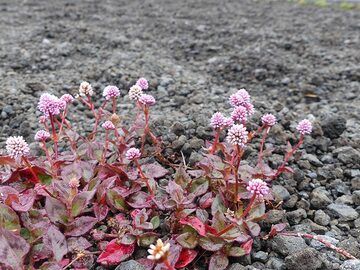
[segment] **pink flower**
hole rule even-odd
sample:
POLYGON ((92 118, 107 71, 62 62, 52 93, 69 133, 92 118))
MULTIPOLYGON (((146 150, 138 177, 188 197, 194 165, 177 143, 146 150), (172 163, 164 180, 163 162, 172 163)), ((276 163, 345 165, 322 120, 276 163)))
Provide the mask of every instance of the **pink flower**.
POLYGON ((68 182, 69 187, 74 189, 79 187, 80 186, 80 182, 78 178, 77 180, 76 176, 75 178, 70 179, 69 184, 68 182))
POLYGON ((118 97, 120 94, 120 93, 119 89, 115 86, 110 86, 110 85, 106 87, 105 88, 103 92, 103 96, 104 96, 106 100, 110 100, 110 99, 118 97))
POLYGON ((143 94, 142 88, 141 87, 137 85, 133 85, 130 89, 129 92, 129 96, 130 100, 139 100, 139 99, 143 94))
POLYGON ((139 159, 141 157, 141 153, 139 149, 135 148, 129 148, 131 149, 127 150, 126 155, 125 155, 127 159, 131 161, 137 159, 139 159))
POLYGON ((155 98, 151 95, 146 94, 142 94, 139 99, 139 102, 145 105, 151 106, 155 104, 156 102, 155 98))
POLYGON ((224 121, 224 127, 229 127, 233 125, 234 123, 234 122, 231 117, 226 117, 224 121))
POLYGON ((64 95, 60 97, 60 101, 61 100, 65 102, 68 104, 72 103, 74 101, 74 97, 72 95, 68 94, 64 94, 64 95))
POLYGON ((264 114, 261 118, 262 124, 269 127, 274 126, 276 123, 277 122, 275 116, 272 114, 264 114))
POLYGON ((224 126, 225 118, 222 113, 218 112, 217 112, 215 113, 214 113, 212 117, 211 116, 210 124, 213 129, 222 128, 224 126))
POLYGON ((267 185, 267 183, 260 179, 252 179, 248 184, 247 189, 250 193, 256 195, 256 196, 261 198, 266 195, 269 194, 270 189, 269 188, 267 185))
POLYGON ((94 92, 91 85, 88 82, 84 81, 80 84, 79 91, 79 95, 84 97, 85 96, 92 96, 94 92))
POLYGON ((44 124, 46 121, 46 117, 43 115, 39 117, 39 122, 40 124, 44 124))
POLYGON ((35 140, 38 141, 45 141, 49 139, 50 137, 50 133, 44 130, 41 130, 37 131, 34 137, 35 140))
POLYGON ((253 104, 249 102, 246 102, 243 106, 246 108, 248 116, 250 116, 254 114, 255 110, 253 104))
POLYGON ((231 117, 234 122, 238 121, 242 123, 243 123, 247 121, 247 109, 243 106, 236 106, 231 115, 231 117))
POLYGON ((245 106, 246 103, 250 103, 250 96, 248 92, 244 89, 241 89, 236 92, 236 93, 231 95, 229 99, 230 104, 234 107, 241 106, 245 106))
POLYGON ((143 90, 147 90, 149 86, 148 83, 148 82, 145 78, 141 78, 137 80, 136 85, 137 85, 143 90))
POLYGON ((64 106, 64 102, 57 97, 53 95, 48 93, 45 93, 41 95, 38 105, 38 109, 46 116, 44 117, 49 117, 49 115, 58 115, 64 106))
POLYGON ((30 153, 30 149, 28 145, 22 136, 10 136, 6 141, 6 149, 10 157, 15 158, 26 156, 30 153))
POLYGON ((299 132, 299 133, 303 135, 310 134, 312 131, 312 124, 309 120, 305 119, 301 121, 300 121, 296 128, 299 132))
POLYGON ((248 138, 248 133, 246 130, 246 126, 245 128, 242 124, 236 125, 238 124, 234 124, 228 131, 227 138, 226 138, 229 143, 235 146, 237 145, 244 148, 248 138))
POLYGON ((105 130, 115 130, 115 126, 111 121, 107 121, 103 123, 102 126, 105 130))

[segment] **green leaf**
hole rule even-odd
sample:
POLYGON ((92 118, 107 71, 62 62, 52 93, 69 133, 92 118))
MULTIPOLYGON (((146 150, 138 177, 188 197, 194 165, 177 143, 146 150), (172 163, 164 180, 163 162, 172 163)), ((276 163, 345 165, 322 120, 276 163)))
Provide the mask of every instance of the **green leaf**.
POLYGON ((144 247, 148 247, 156 241, 158 237, 158 235, 154 233, 148 233, 146 234, 142 234, 142 235, 138 237, 138 242, 137 240, 138 245, 144 247))
POLYGON ((21 227, 20 224, 19 218, 15 211, 7 205, 0 203, 0 227, 1 227, 9 231, 15 231, 19 232, 21 227))
POLYGON ((160 225, 160 220, 159 216, 154 216, 150 221, 153 225, 153 229, 155 229, 159 227, 160 225))
POLYGON ((262 218, 265 214, 266 209, 265 204, 264 202, 260 202, 260 203, 252 207, 252 208, 249 213, 250 220, 251 219, 258 219, 262 218))
POLYGON ((179 235, 176 239, 176 240, 182 247, 190 249, 194 249, 197 246, 198 242, 198 238, 195 232, 193 233, 189 232, 185 232, 185 233, 179 235))
POLYGON ((75 196, 72 202, 71 213, 72 217, 75 217, 81 214, 86 207, 89 202, 92 198, 94 196, 95 190, 93 191, 85 191, 80 193, 75 196))
POLYGON ((119 193, 112 189, 110 190, 108 190, 106 194, 107 195, 107 199, 111 205, 117 209, 118 210, 122 211, 126 211, 126 203, 124 199, 119 193))
POLYGON ((209 186, 209 182, 207 178, 203 177, 196 179, 192 182, 190 189, 190 192, 194 194, 195 196, 199 196, 205 194, 207 191, 209 186))
POLYGON ((201 237, 199 240, 199 245, 204 249, 210 251, 217 251, 221 249, 224 245, 224 241, 220 238, 211 236, 207 237, 201 237))
POLYGON ((41 183, 42 184, 47 185, 47 186, 51 184, 52 182, 52 177, 50 175, 42 174, 38 174, 39 179, 41 183))
POLYGON ((211 211, 212 215, 215 215, 217 211, 221 211, 219 212, 224 213, 226 211, 226 207, 225 207, 221 198, 218 194, 213 201, 211 207, 211 211))
POLYGON ((217 252, 219 253, 215 253, 211 256, 209 264, 209 270, 223 270, 228 266, 229 262, 228 258, 223 253, 217 252))
POLYGON ((235 247, 231 247, 228 252, 228 256, 237 257, 244 256, 246 253, 244 249, 243 248, 234 246, 235 247))

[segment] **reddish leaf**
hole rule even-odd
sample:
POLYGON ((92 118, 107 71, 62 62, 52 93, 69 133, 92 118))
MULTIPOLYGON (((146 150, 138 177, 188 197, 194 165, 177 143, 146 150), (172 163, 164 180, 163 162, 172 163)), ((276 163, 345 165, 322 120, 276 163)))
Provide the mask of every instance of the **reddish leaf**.
POLYGON ((8 156, 0 156, 0 165, 9 165, 13 167, 16 163, 16 161, 12 158, 8 156))
POLYGON ((207 232, 212 234, 215 235, 219 232, 214 228, 206 224, 205 223, 205 227, 207 232))
POLYGON ((251 239, 241 245, 241 248, 245 250, 246 255, 250 254, 251 250, 252 250, 253 240, 254 239, 251 239))
POLYGON ((46 197, 45 205, 45 209, 47 214, 51 221, 55 223, 56 222, 66 223, 67 221, 67 209, 65 205, 61 202, 58 200, 51 197, 46 197))
POLYGON ((71 212, 72 217, 75 217, 81 214, 85 209, 89 202, 93 197, 95 192, 95 190, 93 191, 84 191, 77 194, 72 201, 71 212))
POLYGON ((211 205, 214 199, 213 194, 212 196, 212 192, 207 192, 209 193, 204 194, 199 201, 199 206, 204 209, 209 208, 211 205))
POLYGON ((188 216, 190 217, 186 217, 180 220, 180 224, 188 225, 195 229, 201 236, 205 236, 206 235, 206 231, 204 223, 199 219, 198 218, 193 216, 188 216))
POLYGON ((2 228, 6 229, 10 231, 15 231, 19 232, 20 230, 20 223, 19 218, 15 211, 13 209, 6 205, 0 203, 0 228, 2 228))
POLYGON ((73 252, 80 249, 81 250, 85 250, 92 246, 92 245, 86 238, 82 237, 72 237, 68 239, 67 238, 67 243, 69 251, 69 252, 73 252))
POLYGON ((67 228, 67 233, 66 231, 65 235, 70 236, 80 236, 86 233, 91 230, 98 221, 98 219, 93 217, 87 216, 83 216, 76 218, 67 228))
POLYGON ((197 236, 195 233, 186 232, 182 234, 181 234, 178 236, 177 236, 176 240, 181 246, 185 248, 192 249, 196 247, 198 243, 197 236))
POLYGON ((18 199, 18 200, 12 202, 12 208, 16 211, 22 212, 26 212, 30 210, 32 207, 35 200, 35 195, 33 190, 31 189, 29 189, 24 192, 19 194, 18 199))
POLYGON ((105 249, 100 255, 97 260, 98 263, 101 263, 107 265, 116 265, 130 257, 134 251, 135 247, 135 244, 130 245, 126 245, 117 243, 117 239, 114 239, 110 242, 109 242, 105 249))
POLYGON ((211 256, 208 270, 223 270, 228 266, 229 262, 227 256, 222 253, 218 252, 219 253, 215 253, 211 256))
POLYGON ((0 261, 5 267, 9 267, 13 269, 23 269, 23 260, 26 254, 29 252, 30 248, 29 244, 21 237, 5 229, 0 226, 0 261))
POLYGON ((209 186, 209 182, 207 178, 203 177, 196 179, 192 181, 190 188, 190 192, 194 194, 195 196, 199 196, 205 194, 207 191, 209 186))
POLYGON ((52 251, 54 255, 55 260, 59 262, 68 252, 67 243, 64 235, 53 225, 51 225, 48 229, 46 233, 43 237, 43 241, 45 245, 49 247, 52 251))
POLYGON ((145 258, 140 258, 142 259, 138 259, 137 262, 141 264, 141 265, 145 267, 146 270, 152 270, 154 266, 155 262, 152 260, 145 258))
POLYGON ((130 196, 130 197, 127 202, 131 207, 136 208, 148 208, 151 206, 151 202, 152 200, 150 195, 142 191, 139 191, 130 196))
POLYGON ((156 163, 151 163, 153 164, 146 164, 141 166, 142 170, 143 170, 145 175, 150 178, 160 178, 164 176, 168 173, 168 170, 167 170, 160 165, 156 163))
POLYGON ((221 249, 224 245, 225 243, 222 239, 217 237, 210 236, 208 237, 201 237, 199 241, 199 245, 204 249, 210 251, 217 251, 221 249))
POLYGON ((180 254, 179 258, 175 265, 176 268, 181 268, 185 267, 192 262, 197 255, 198 253, 197 251, 190 249, 182 249, 181 253, 180 254))
POLYGON ((107 205, 103 204, 94 203, 94 207, 93 205, 95 215, 99 222, 105 219, 109 211, 109 207, 107 205))
POLYGON ((272 225, 271 229, 268 235, 267 235, 263 238, 266 239, 274 237, 274 236, 278 234, 277 233, 282 231, 286 228, 287 224, 283 223, 279 223, 281 224, 272 225))
POLYGON ((113 172, 117 173, 120 178, 120 180, 124 181, 128 181, 129 179, 126 173, 118 166, 114 165, 106 164, 106 166, 105 167, 111 171, 112 172, 113 172))

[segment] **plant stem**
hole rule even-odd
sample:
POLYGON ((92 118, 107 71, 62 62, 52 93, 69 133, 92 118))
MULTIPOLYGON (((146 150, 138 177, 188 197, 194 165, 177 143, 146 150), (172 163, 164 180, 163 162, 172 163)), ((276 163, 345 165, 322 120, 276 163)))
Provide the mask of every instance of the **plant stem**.
POLYGON ((277 178, 283 171, 283 170, 287 163, 290 158, 294 153, 301 145, 302 144, 304 139, 304 135, 301 135, 298 143, 292 148, 290 152, 289 152, 285 155, 283 163, 279 166, 275 174, 271 179, 273 180, 277 178))
POLYGON ((234 193, 235 204, 238 200, 238 196, 239 182, 238 170, 240 165, 241 159, 240 148, 237 144, 235 152, 235 166, 233 166, 234 170, 235 182, 235 195, 234 193))
POLYGON ((52 135, 54 143, 54 147, 55 159, 59 158, 58 157, 58 139, 55 128, 54 121, 54 117, 51 113, 50 115, 50 119, 52 130, 52 135))
POLYGON ((116 98, 113 98, 112 103, 112 108, 113 114, 116 114, 116 98))
POLYGON ((218 237, 224 234, 230 230, 235 227, 235 223, 232 223, 226 227, 215 235, 218 237))
POLYGON ((139 163, 138 160, 135 159, 134 162, 137 168, 140 175, 141 179, 145 180, 146 185, 152 196, 154 195, 154 191, 151 189, 148 179, 143 172, 139 163))
POLYGON ((318 241, 325 245, 327 247, 334 250, 338 253, 350 259, 357 259, 356 257, 350 254, 350 253, 343 249, 335 246, 329 242, 320 237, 316 235, 307 234, 303 233, 289 232, 280 232, 279 235, 290 236, 295 236, 304 238, 313 239, 318 241))
POLYGON ((105 164, 107 149, 108 151, 108 133, 109 133, 107 129, 105 132, 105 142, 104 149, 101 162, 103 164, 105 164))
POLYGON ((174 270, 176 269, 172 266, 170 264, 167 258, 166 259, 165 258, 163 262, 167 268, 167 270, 174 270))
POLYGON ((241 218, 242 218, 246 217, 251 210, 254 202, 256 198, 256 194, 253 194, 253 195, 250 200, 244 212, 242 213, 241 218))
POLYGON ((260 150, 258 158, 258 162, 257 166, 260 167, 260 168, 262 172, 263 150, 266 138, 269 132, 270 128, 271 127, 267 127, 263 133, 262 139, 261 141, 260 150))
POLYGON ((210 154, 214 154, 216 150, 217 146, 217 145, 219 142, 220 134, 221 130, 220 128, 216 128, 215 130, 215 134, 214 141, 212 145, 210 150, 210 154))

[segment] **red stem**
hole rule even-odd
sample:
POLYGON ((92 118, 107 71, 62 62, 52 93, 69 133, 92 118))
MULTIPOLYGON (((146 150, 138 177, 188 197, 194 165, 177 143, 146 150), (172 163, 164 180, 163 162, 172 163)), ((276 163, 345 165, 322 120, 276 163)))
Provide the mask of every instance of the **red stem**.
POLYGON ((236 226, 234 225, 236 224, 232 223, 225 228, 216 234, 217 238, 218 237, 224 234, 236 226))
POLYGON ((105 164, 106 155, 108 147, 108 130, 106 130, 105 133, 105 142, 104 149, 101 162, 103 164, 105 164))
POLYGON ((52 129, 52 134, 54 143, 54 147, 55 159, 59 158, 58 157, 58 139, 55 128, 54 121, 54 117, 51 113, 49 116, 50 116, 50 120, 52 129))
POLYGON ((252 208, 254 202, 256 198, 256 194, 253 194, 253 195, 250 200, 247 206, 247 207, 243 213, 241 217, 244 218, 242 217, 246 217, 252 208))
POLYGON ((146 185, 152 196, 154 195, 154 191, 151 189, 148 179, 143 172, 139 163, 138 160, 135 159, 134 162, 137 168, 140 175, 141 179, 145 180, 146 185))
POLYGON ((165 258, 163 262, 167 268, 167 270, 174 270, 176 269, 172 266, 170 264, 167 258, 166 259, 165 258))
POLYGON ((220 134, 221 130, 220 128, 216 128, 215 133, 214 141, 212 145, 210 150, 210 154, 214 154, 216 150, 217 146, 217 145, 219 142, 220 134))
POLYGON ((316 235, 306 234, 302 233, 290 232, 280 232, 279 235, 290 236, 300 237, 304 238, 313 239, 318 241, 325 245, 327 247, 334 250, 340 254, 350 259, 357 259, 356 257, 350 254, 350 253, 343 249, 335 246, 329 242, 320 237, 316 235))
POLYGON ((114 115, 116 112, 116 98, 113 98, 112 103, 112 109, 114 115))
POLYGON ((282 172, 287 163, 290 158, 294 153, 301 145, 303 143, 304 135, 301 135, 299 141, 291 150, 291 151, 286 154, 283 162, 278 168, 275 174, 272 178, 272 180, 276 179, 282 172))
POLYGON ((263 154, 263 150, 266 138, 269 132, 270 128, 271 127, 267 127, 263 134, 263 136, 261 142, 259 155, 258 159, 258 163, 257 166, 260 167, 260 168, 262 172, 262 166, 263 154))
POLYGON ((238 196, 239 182, 238 170, 240 165, 241 160, 240 149, 240 148, 237 144, 235 152, 235 161, 236 163, 234 167, 232 168, 234 168, 235 184, 235 195, 234 193, 235 202, 239 201, 238 200, 238 196))

